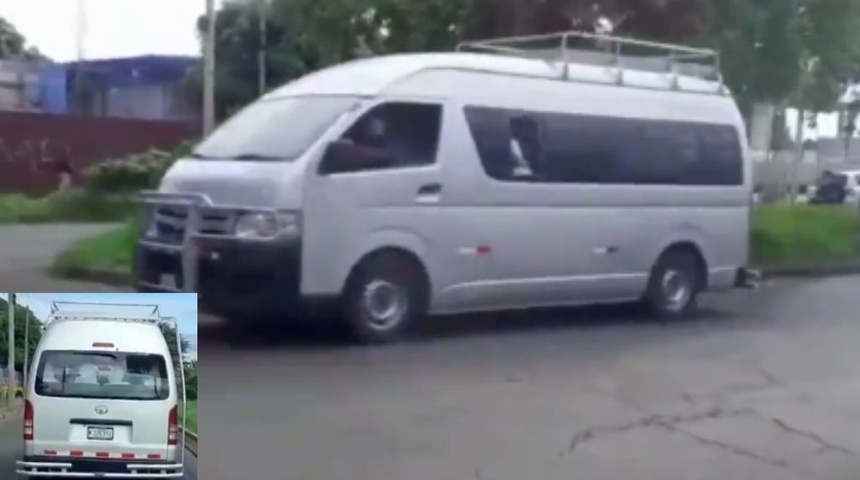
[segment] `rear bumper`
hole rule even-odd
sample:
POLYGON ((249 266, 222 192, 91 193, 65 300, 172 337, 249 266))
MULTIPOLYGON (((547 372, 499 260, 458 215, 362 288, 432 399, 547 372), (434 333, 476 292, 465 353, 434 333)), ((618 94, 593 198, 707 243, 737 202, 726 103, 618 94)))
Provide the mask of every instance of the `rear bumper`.
POLYGON ((39 456, 25 456, 23 460, 16 462, 16 474, 28 477, 33 476, 43 478, 136 478, 154 479, 180 478, 184 476, 183 465, 178 463, 134 460, 130 462, 122 460, 104 459, 87 459, 39 456))

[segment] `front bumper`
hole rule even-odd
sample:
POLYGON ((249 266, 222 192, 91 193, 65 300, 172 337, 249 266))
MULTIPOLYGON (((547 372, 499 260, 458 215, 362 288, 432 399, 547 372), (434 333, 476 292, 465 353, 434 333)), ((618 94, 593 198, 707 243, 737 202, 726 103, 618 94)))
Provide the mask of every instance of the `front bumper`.
POLYGON ((101 459, 62 458, 42 456, 25 456, 23 460, 16 462, 16 473, 25 477, 56 478, 117 478, 121 479, 130 478, 155 479, 180 478, 184 476, 183 465, 178 463, 136 460, 129 462, 123 460, 101 459))
MULTIPOLYGON (((195 253, 193 264, 198 300, 201 310, 220 315, 280 315, 295 309, 300 302, 301 241, 297 239, 277 239, 269 241, 250 241, 234 238, 213 238, 201 237, 196 240, 195 253)), ((142 291, 159 292, 186 290, 187 273, 183 267, 182 252, 163 248, 156 244, 141 240, 138 244, 135 261, 135 273, 138 289, 142 291), (165 274, 176 279, 176 285, 164 285, 159 281, 165 274)))

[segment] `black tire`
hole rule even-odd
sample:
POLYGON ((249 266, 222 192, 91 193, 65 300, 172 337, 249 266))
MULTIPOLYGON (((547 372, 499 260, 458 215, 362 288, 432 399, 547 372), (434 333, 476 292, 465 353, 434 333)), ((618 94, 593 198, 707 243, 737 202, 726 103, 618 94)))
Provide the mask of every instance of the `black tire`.
POLYGON ((366 344, 377 344, 392 343, 402 339, 409 330, 413 326, 426 314, 429 295, 427 280, 421 267, 415 260, 404 254, 396 252, 382 252, 364 259, 351 274, 344 292, 343 303, 345 324, 352 340, 366 344), (389 298, 397 298, 389 303, 398 305, 388 323, 384 323, 370 313, 374 310, 368 306, 371 302, 368 298, 380 299, 380 305, 386 305, 389 298))
POLYGON ((685 318, 691 316, 697 309, 697 301, 703 285, 701 279, 703 275, 698 259, 690 252, 682 250, 669 250, 660 257, 652 270, 643 302, 649 312, 656 317, 666 319, 685 318), (678 285, 687 290, 684 295, 672 287, 678 285), (666 282, 672 282, 669 286, 666 282))

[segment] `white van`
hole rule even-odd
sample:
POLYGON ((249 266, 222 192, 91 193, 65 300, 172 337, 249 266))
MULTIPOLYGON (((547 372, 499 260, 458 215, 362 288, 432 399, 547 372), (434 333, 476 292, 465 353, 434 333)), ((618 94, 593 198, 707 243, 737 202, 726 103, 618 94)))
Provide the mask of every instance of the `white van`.
POLYGON ((106 316, 102 313, 72 312, 53 307, 45 331, 34 355, 27 387, 23 433, 24 443, 24 459, 17 462, 17 474, 42 478, 181 478, 183 474, 183 443, 180 439, 178 403, 184 400, 183 384, 176 376, 170 351, 158 324, 161 320, 157 313, 150 316, 106 316))
POLYGON ((657 62, 567 48, 533 51, 523 46, 534 38, 476 42, 460 49, 490 51, 394 55, 352 61, 304 76, 266 95, 231 118, 170 169, 157 192, 144 192, 148 213, 135 264, 139 290, 190 290, 199 292, 201 307, 240 322, 288 316, 322 300, 338 299, 349 327, 358 339, 374 342, 394 340, 421 315, 642 300, 663 315, 683 315, 693 310, 700 290, 733 288, 745 280, 748 234, 752 196, 751 166, 742 116, 716 70, 668 59, 708 58, 717 64, 714 52, 579 33, 564 33, 549 39, 564 44, 595 40, 608 50, 651 47, 664 53, 657 62))

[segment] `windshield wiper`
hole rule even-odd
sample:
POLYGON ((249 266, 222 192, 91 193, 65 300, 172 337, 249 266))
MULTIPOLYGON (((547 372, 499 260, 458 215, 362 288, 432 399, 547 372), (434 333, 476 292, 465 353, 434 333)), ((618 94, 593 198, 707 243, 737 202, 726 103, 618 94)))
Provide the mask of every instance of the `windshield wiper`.
POLYGON ((282 160, 282 157, 271 155, 267 155, 255 153, 245 153, 241 154, 228 157, 232 160, 236 160, 243 161, 241 160, 252 161, 273 161, 282 160))
POLYGON ((205 155, 195 152, 190 152, 192 153, 188 154, 188 158, 197 159, 213 159, 216 158, 208 155, 205 155))

